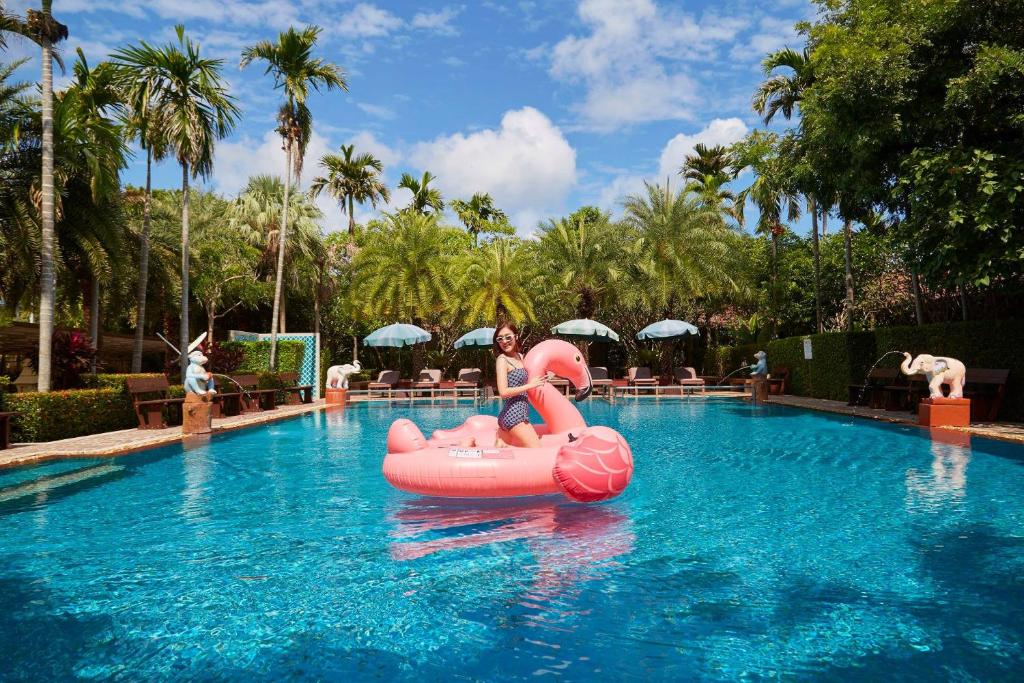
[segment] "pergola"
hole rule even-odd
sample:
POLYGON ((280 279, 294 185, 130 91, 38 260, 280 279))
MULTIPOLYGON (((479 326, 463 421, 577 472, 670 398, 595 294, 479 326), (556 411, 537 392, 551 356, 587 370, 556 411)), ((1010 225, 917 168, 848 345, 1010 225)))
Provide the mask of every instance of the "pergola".
MULTIPOLYGON (((39 325, 34 323, 14 322, 7 326, 0 326, 0 355, 25 356, 38 351, 39 325)), ((103 332, 101 336, 98 360, 109 369, 128 370, 130 363, 134 341, 134 336, 103 332)), ((143 340, 143 351, 144 355, 163 354, 167 351, 165 344, 157 338, 148 337, 143 340)), ((66 330, 77 331, 88 334, 81 330, 66 330)))

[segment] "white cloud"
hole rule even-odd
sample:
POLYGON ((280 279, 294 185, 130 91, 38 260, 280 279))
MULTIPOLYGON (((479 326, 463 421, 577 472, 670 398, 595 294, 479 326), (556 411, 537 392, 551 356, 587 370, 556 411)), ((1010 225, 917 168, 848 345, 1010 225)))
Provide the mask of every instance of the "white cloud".
POLYGON ((558 128, 541 112, 531 107, 505 112, 499 129, 486 129, 467 134, 458 133, 414 145, 408 159, 416 168, 428 170, 438 176, 438 186, 448 198, 467 197, 476 192, 489 192, 498 206, 512 215, 514 220, 527 220, 532 224, 517 223, 521 230, 531 230, 540 211, 559 210, 576 181, 576 153, 558 128))
POLYGON ((699 20, 670 8, 660 7, 651 0, 581 0, 577 13, 589 32, 583 36, 569 36, 558 42, 550 52, 550 72, 553 78, 585 86, 586 95, 574 108, 581 115, 583 127, 607 131, 638 122, 693 118, 699 99, 698 84, 690 73, 691 62, 711 57, 719 45, 732 40, 747 23, 744 19, 707 16, 699 20))
POLYGON ((385 36, 402 27, 402 20, 390 12, 368 3, 360 3, 339 19, 335 26, 335 32, 345 37, 354 38, 365 38, 385 36))
POLYGON ((385 120, 390 120, 395 118, 396 116, 395 112, 390 108, 380 105, 376 105, 368 103, 357 103, 356 106, 363 111, 371 116, 385 120))
POLYGON ((448 6, 436 12, 421 12, 414 15, 411 22, 413 28, 435 32, 444 35, 458 35, 458 31, 455 27, 451 25, 452 20, 461 12, 460 8, 452 7, 448 6))
POLYGON ((748 132, 747 126, 738 118, 719 119, 715 118, 702 129, 693 135, 679 134, 670 139, 663 149, 660 156, 658 178, 663 178, 667 175, 676 175, 686 155, 691 154, 696 144, 702 143, 708 146, 721 145, 728 145, 743 138, 748 132))
POLYGON ((653 180, 639 175, 623 174, 613 178, 611 182, 602 188, 594 204, 603 210, 612 212, 613 216, 618 216, 621 212, 621 206, 623 201, 627 196, 639 193, 643 191, 645 180, 649 181, 653 180))
POLYGON ((799 49, 803 41, 796 31, 793 21, 770 17, 764 17, 760 21, 756 32, 751 35, 746 41, 735 45, 730 52, 731 59, 744 61, 753 60, 759 61, 766 55, 787 46, 799 49))
POLYGON ((350 144, 354 146, 356 154, 366 153, 370 153, 381 161, 385 168, 385 174, 387 174, 388 168, 397 165, 402 157, 400 151, 392 147, 377 139, 374 133, 367 131, 360 131, 348 139, 345 144, 350 144))

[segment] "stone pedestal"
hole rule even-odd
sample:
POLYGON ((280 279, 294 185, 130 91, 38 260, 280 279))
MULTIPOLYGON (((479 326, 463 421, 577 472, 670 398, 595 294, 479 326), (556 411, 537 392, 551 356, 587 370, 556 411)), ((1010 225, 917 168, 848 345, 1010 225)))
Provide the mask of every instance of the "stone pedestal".
POLYGON ((753 403, 763 403, 768 395, 768 385, 767 378, 760 376, 756 376, 751 379, 751 395, 753 403))
POLYGON ((326 405, 345 405, 347 402, 347 389, 341 388, 326 388, 326 405))
POLYGON ((933 427, 970 427, 970 400, 959 398, 926 398, 920 402, 918 411, 919 425, 933 427))
POLYGON ((192 393, 186 393, 182 411, 182 434, 205 434, 212 432, 212 413, 213 405, 210 395, 200 395, 192 393))

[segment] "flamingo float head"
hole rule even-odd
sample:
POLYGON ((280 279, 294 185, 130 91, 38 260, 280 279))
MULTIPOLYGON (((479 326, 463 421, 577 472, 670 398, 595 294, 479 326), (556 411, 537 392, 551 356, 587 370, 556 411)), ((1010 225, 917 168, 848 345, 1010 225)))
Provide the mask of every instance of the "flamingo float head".
POLYGON ((581 401, 587 398, 593 389, 589 370, 581 352, 573 345, 563 340, 549 339, 538 344, 531 349, 526 356, 524 363, 531 378, 551 372, 570 381, 576 389, 576 400, 581 401))

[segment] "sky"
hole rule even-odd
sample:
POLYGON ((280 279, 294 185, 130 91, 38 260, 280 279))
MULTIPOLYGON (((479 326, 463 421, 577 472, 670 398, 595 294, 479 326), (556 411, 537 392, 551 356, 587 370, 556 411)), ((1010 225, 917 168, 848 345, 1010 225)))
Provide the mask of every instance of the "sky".
MULTIPOLYGON (((69 27, 66 57, 80 46, 92 64, 119 47, 142 40, 161 45, 174 40, 174 24, 182 22, 205 56, 224 60, 223 72, 243 114, 232 135, 217 144, 214 171, 204 186, 229 196, 238 192, 252 173, 283 173, 284 157, 273 119, 283 97, 259 63, 239 69, 240 50, 260 40, 274 40, 280 30, 314 24, 323 28, 317 53, 344 69, 349 92, 313 93, 308 103, 315 119, 301 182, 304 188, 317 173, 319 157, 349 143, 383 161, 385 179, 393 189, 404 171, 418 177, 429 169, 446 200, 488 191, 525 237, 540 223, 591 203, 620 216, 622 198, 643 189, 643 181, 679 183, 678 168, 696 143, 729 144, 760 124, 749 103, 761 76, 760 61, 767 52, 786 46, 802 48, 794 23, 815 18, 811 0, 675 0, 478 0, 466 3, 341 0, 54 0, 54 15, 69 27)), ((39 56, 31 44, 19 43, 2 60, 25 55, 32 60, 17 73, 24 80, 38 80, 39 56)), ((154 169, 155 187, 179 187, 181 171, 169 160, 154 169)), ((331 198, 319 198, 325 231, 348 226, 331 198)), ((145 158, 137 154, 124 176, 129 184, 144 184, 145 158)), ((406 189, 392 192, 391 207, 404 207, 411 195, 406 189)), ((7 0, 7 10, 21 14, 36 2, 7 0)), ((376 215, 368 206, 355 211, 359 221, 376 215)), ((68 81, 57 73, 57 87, 68 81)))

